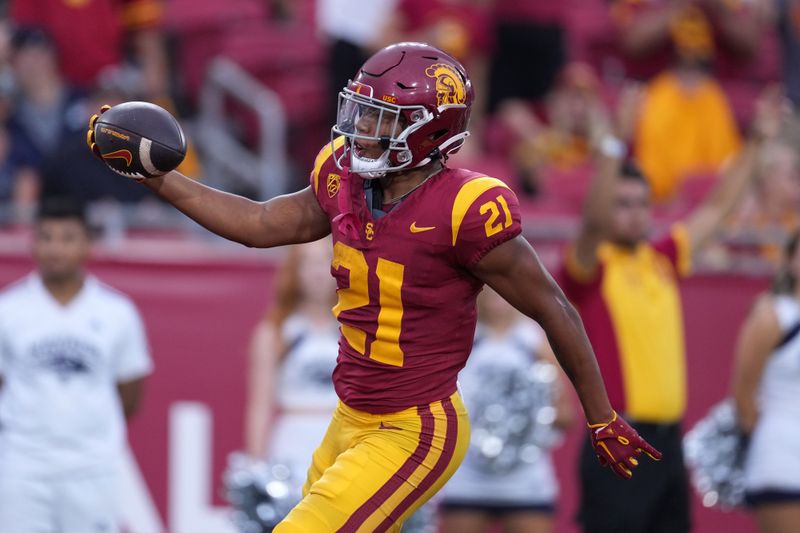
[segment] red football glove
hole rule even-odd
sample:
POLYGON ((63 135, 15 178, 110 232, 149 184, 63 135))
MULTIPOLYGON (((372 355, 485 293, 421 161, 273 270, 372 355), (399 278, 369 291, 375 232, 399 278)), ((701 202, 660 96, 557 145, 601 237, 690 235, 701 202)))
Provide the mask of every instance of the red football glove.
POLYGON ((655 461, 661 460, 662 454, 647 442, 623 419, 614 412, 613 418, 609 423, 587 424, 591 432, 591 443, 602 466, 610 466, 617 475, 625 479, 630 479, 632 475, 632 469, 638 465, 637 457, 643 452, 655 461))

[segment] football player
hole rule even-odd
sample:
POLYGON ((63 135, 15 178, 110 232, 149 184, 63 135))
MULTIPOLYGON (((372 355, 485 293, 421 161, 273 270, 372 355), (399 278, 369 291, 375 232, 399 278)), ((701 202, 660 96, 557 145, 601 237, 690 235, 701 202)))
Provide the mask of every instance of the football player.
POLYGON ((337 279, 339 300, 333 311, 341 325, 340 351, 333 379, 340 401, 324 440, 313 455, 302 500, 276 530, 280 532, 398 531, 404 520, 436 492, 456 470, 467 449, 470 425, 456 386, 457 375, 470 352, 476 321, 475 297, 486 283, 522 312, 541 324, 582 403, 600 460, 622 477, 630 477, 641 452, 658 459, 661 454, 638 436, 610 406, 594 355, 578 316, 522 235, 517 197, 502 181, 473 171, 447 167, 447 158, 464 145, 474 95, 470 80, 460 63, 440 50, 422 43, 401 43, 384 48, 369 58, 339 97, 338 116, 330 141, 317 156, 307 189, 259 203, 210 188, 176 172, 142 181, 146 186, 212 232, 252 247, 269 247, 317 240, 330 234, 333 242, 332 275, 337 279))

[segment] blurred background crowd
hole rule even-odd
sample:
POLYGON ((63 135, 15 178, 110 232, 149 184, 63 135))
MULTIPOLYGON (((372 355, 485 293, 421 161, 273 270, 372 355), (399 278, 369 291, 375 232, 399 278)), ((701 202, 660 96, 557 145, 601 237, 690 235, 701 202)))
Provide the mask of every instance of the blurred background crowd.
MULTIPOLYGON (((111 249, 133 237, 139 242, 164 238, 218 245, 172 209, 132 181, 122 179, 92 157, 85 144, 87 118, 103 104, 147 99, 178 115, 191 141, 181 172, 212 186, 260 200, 306 187, 315 153, 329 140, 339 91, 369 55, 392 42, 425 40, 464 62, 477 92, 467 145, 449 162, 505 180, 521 199, 525 234, 549 267, 561 263, 564 244, 580 233, 582 215, 603 143, 611 135, 621 140, 649 183, 655 228, 663 231, 698 207, 736 162, 757 125, 759 95, 767 88, 780 83, 790 106, 800 107, 800 1, 796 0, 104 0, 8 0, 0 3, 0 244, 27 233, 41 202, 66 195, 88 204, 89 223, 100 231, 100 244, 111 249)), ((292 437, 320 433, 319 414, 332 408, 327 380, 336 331, 327 312, 330 297, 304 290, 326 275, 329 251, 311 249, 291 251, 267 295, 261 286, 250 290, 252 309, 270 309, 263 321, 252 313, 235 368, 249 367, 249 394, 240 393, 243 415, 235 421, 246 437, 228 437, 255 458, 269 449, 308 454, 292 437), (295 415, 272 425, 275 411, 295 415), (310 367, 317 381, 307 382, 310 367)), ((757 147, 750 186, 723 223, 721 238, 695 255, 696 271, 760 280, 746 290, 748 297, 779 269, 784 242, 800 225, 800 125, 791 123, 757 147)), ((466 531, 455 504, 445 516, 447 531, 466 531)), ((575 415, 559 400, 558 426, 575 415)), ((551 513, 556 507, 556 487, 543 498, 551 513)), ((549 456, 543 476, 555 487, 549 456)), ((554 524, 548 523, 521 530, 546 531, 554 524)), ((529 340, 542 335, 537 331, 519 333, 529 340)), ((153 359, 159 373, 159 347, 153 359)), ((214 284, 214 276, 196 278, 214 284)))
MULTIPOLYGON (((451 53, 466 65, 479 95, 470 126, 472 138, 455 164, 501 177, 515 188, 535 223, 525 227, 530 238, 562 240, 571 234, 592 172, 595 143, 611 130, 626 142, 651 184, 658 222, 665 225, 689 211, 710 189, 725 162, 740 149, 753 116, 756 97, 765 84, 783 82, 795 106, 800 98, 799 8, 794 0, 568 0, 561 2, 486 0, 380 0, 365 2, 338 0, 201 0, 23 0, 7 2, 0 37, 0 194, 3 225, 25 224, 40 199, 68 193, 105 207, 96 211, 97 223, 136 228, 180 224, 138 187, 110 177, 82 148, 85 116, 102 104, 138 99, 156 102, 181 116, 194 145, 181 171, 215 186, 261 199, 304 187, 313 156, 328 139, 338 92, 370 53, 397 40, 425 40, 451 53)), ((795 139, 783 137, 764 149, 755 186, 726 226, 727 248, 708 253, 705 262, 714 268, 761 268, 776 260, 776 243, 797 224, 797 205, 800 199, 795 139)))

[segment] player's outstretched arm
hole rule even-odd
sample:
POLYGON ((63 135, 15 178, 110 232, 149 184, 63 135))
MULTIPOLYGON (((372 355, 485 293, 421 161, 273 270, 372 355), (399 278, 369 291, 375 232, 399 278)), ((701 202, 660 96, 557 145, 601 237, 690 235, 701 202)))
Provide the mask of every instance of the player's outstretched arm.
POLYGON ((473 267, 473 274, 490 286, 518 310, 538 322, 546 333, 558 361, 575 387, 589 423, 611 420, 613 413, 596 360, 577 311, 567 300, 560 288, 543 266, 532 247, 521 235, 498 246, 490 252, 473 267))
POLYGON ((90 150, 116 172, 140 182, 207 229, 221 236, 248 246, 262 248, 313 241, 323 237, 330 232, 329 222, 310 187, 295 193, 277 197, 265 202, 257 202, 203 185, 175 171, 163 172, 177 167, 185 152, 185 137, 177 122, 168 112, 154 105, 140 102, 130 102, 113 107, 105 105, 89 119, 86 141, 90 150), (157 133, 170 137, 171 145, 160 151, 153 151, 153 146, 163 146, 163 140, 156 144, 142 133, 145 129, 150 136, 157 133), (154 154, 159 157, 158 166, 153 158, 154 154))
POLYGON ((296 243, 308 242, 320 239, 330 233, 329 220, 319 205, 310 187, 294 193, 276 197, 264 202, 258 202, 209 187, 174 171, 162 177, 144 179, 143 184, 188 216, 210 231, 228 239, 253 247, 265 248, 296 243))
POLYGON ((490 286, 516 308, 539 323, 545 331, 558 361, 573 384, 581 402, 592 433, 592 442, 601 464, 608 464, 620 477, 629 478, 632 474, 631 470, 638 464, 637 456, 643 453, 660 460, 661 454, 639 436, 611 407, 596 360, 579 315, 542 264, 530 244, 520 235, 489 251, 471 270, 473 274, 490 286))

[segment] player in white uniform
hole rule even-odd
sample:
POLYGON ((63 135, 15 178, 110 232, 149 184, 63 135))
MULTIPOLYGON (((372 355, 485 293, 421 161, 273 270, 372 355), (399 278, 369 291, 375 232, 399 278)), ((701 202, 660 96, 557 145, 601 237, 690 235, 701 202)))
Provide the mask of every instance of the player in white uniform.
POLYGON ((116 471, 125 441, 125 416, 133 413, 139 400, 142 380, 153 369, 141 320, 131 300, 86 273, 83 267, 90 250, 89 232, 79 207, 65 202, 44 204, 35 227, 33 251, 38 270, 0 292, 0 476, 0 531, 12 533, 86 533, 118 531, 115 517, 116 471))
POLYGON ((754 508, 761 531, 767 533, 797 532, 800 524, 800 396, 800 292, 800 254, 797 233, 787 243, 783 270, 778 276, 771 292, 760 297, 743 327, 738 341, 733 386, 740 423, 743 430, 751 435, 745 466, 745 481, 748 503, 754 508))
MULTIPOLYGON (((487 382, 497 377, 503 382, 530 371, 535 361, 556 363, 543 331, 533 323, 524 319, 495 292, 487 288, 481 294, 478 301, 479 320, 472 352, 465 367, 459 374, 459 384, 466 404, 475 418, 473 422, 473 443, 462 465, 443 489, 440 506, 442 517, 442 533, 467 533, 492 531, 494 521, 502 523, 505 530, 529 533, 542 533, 552 530, 552 515, 558 495, 558 486, 551 456, 548 449, 534 448, 538 452, 525 460, 515 460, 503 467, 487 463, 474 445, 481 440, 479 434, 482 416, 478 404, 486 402, 494 389, 487 391, 487 382)), ((563 428, 570 424, 574 417, 568 398, 561 393, 557 379, 554 383, 555 426, 563 428)), ((503 444, 505 450, 519 448, 527 442, 530 435, 523 435, 520 442, 510 442, 515 438, 507 434, 507 439, 503 444)), ((505 411, 502 418, 512 424, 516 414, 505 411)), ((531 390, 531 383, 526 383, 514 390, 531 390)), ((550 434, 545 438, 552 445, 557 440, 550 434)), ((504 404, 504 400, 498 397, 497 406, 504 404)))
POLYGON ((272 313, 257 326, 251 348, 250 382, 246 429, 247 450, 251 456, 286 464, 292 469, 292 478, 298 489, 304 483, 312 454, 322 440, 338 400, 331 378, 337 359, 339 335, 338 325, 331 312, 336 296, 335 285, 329 273, 330 258, 330 240, 325 239, 313 243, 297 246, 291 250, 276 280, 276 300, 272 313))

